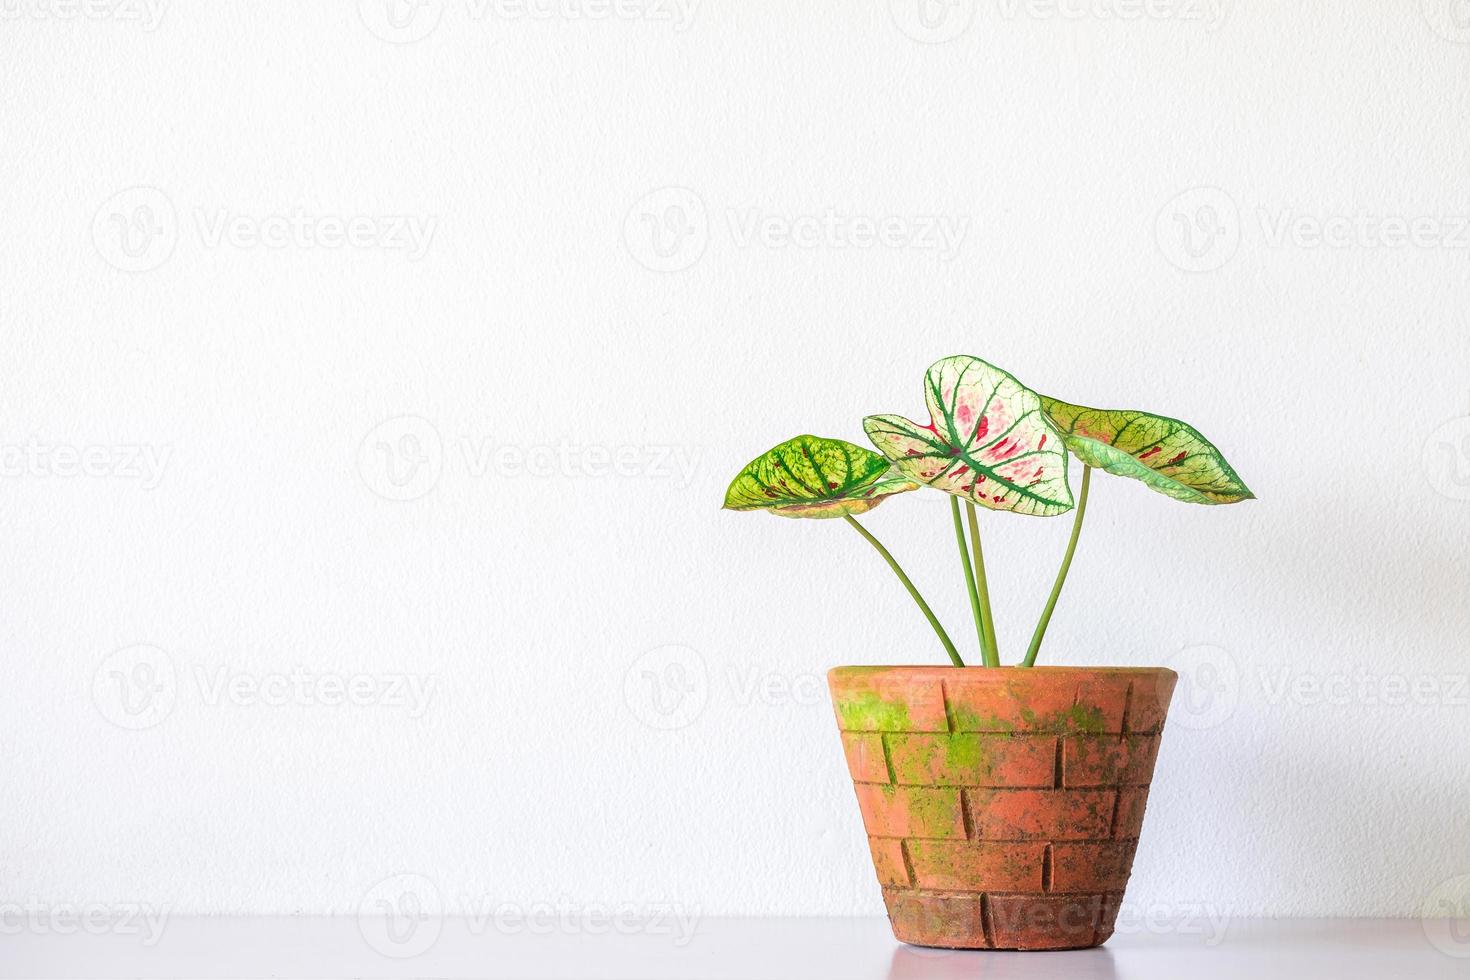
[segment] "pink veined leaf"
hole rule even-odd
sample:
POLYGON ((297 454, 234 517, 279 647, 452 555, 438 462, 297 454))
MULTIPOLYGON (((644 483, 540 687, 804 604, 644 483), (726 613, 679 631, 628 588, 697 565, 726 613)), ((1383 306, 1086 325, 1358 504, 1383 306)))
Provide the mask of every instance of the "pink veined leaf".
POLYGON ((976 357, 962 355, 945 358, 931 366, 925 375, 925 399, 931 422, 924 426, 897 415, 869 416, 863 425, 871 440, 901 473, 923 484, 962 497, 987 508, 1037 516, 1054 516, 1072 508, 1074 500, 1067 479, 1067 454, 1061 436, 1042 410, 1040 397, 1004 371, 976 357))

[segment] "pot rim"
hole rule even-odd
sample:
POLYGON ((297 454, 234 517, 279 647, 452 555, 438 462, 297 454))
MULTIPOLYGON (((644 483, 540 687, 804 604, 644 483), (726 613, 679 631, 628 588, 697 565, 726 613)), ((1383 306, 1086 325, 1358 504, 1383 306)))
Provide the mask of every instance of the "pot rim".
POLYGON ((827 670, 827 677, 849 677, 892 673, 915 674, 931 674, 937 677, 988 675, 1070 674, 1167 675, 1178 675, 1172 668, 1157 666, 1130 667, 1053 665, 1025 667, 1017 665, 994 667, 971 665, 960 667, 949 665, 839 665, 827 670))

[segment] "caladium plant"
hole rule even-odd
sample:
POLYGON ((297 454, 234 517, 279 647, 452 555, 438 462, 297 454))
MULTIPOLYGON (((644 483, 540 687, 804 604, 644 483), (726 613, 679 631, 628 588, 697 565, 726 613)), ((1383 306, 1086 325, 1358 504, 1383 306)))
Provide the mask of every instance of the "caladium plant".
POLYGON ((1036 393, 1003 370, 976 357, 960 355, 939 360, 926 371, 923 390, 930 421, 921 423, 893 414, 868 416, 862 426, 879 453, 839 440, 802 434, 778 445, 748 464, 728 487, 724 507, 735 510, 762 510, 789 518, 844 519, 879 552, 917 604, 956 666, 965 665, 954 643, 893 555, 856 518, 897 494, 926 487, 949 494, 952 520, 983 664, 1000 666, 980 534, 978 508, 1044 517, 1075 511, 1070 537, 1057 575, 1020 666, 1033 666, 1073 560, 1084 517, 1093 469, 1135 479, 1157 492, 1185 502, 1212 505, 1234 503, 1254 497, 1217 448, 1186 422, 1141 411, 1092 409, 1036 393), (1074 498, 1068 473, 1070 455, 1082 462, 1080 486, 1074 498))

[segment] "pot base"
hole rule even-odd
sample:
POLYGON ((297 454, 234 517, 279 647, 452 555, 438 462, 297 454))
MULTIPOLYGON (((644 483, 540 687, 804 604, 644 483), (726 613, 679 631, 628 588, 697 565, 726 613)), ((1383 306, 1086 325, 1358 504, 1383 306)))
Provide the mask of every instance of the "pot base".
POLYGON ((924 893, 885 887, 884 897, 895 939, 911 945, 936 948, 1029 951, 1054 951, 1092 948, 1103 944, 1111 935, 1117 911, 1117 896, 1103 895, 975 895, 963 893, 924 893))

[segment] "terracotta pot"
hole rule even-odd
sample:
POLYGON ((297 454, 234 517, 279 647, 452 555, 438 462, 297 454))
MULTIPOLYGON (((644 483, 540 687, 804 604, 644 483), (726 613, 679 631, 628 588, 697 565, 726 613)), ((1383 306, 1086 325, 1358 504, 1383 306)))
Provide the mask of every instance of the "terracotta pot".
POLYGON ((1094 947, 1108 940, 1130 872, 1175 673, 1167 669, 1069 668, 838 667, 827 675, 845 752, 894 935, 905 943, 936 947, 1040 950, 1094 947))

